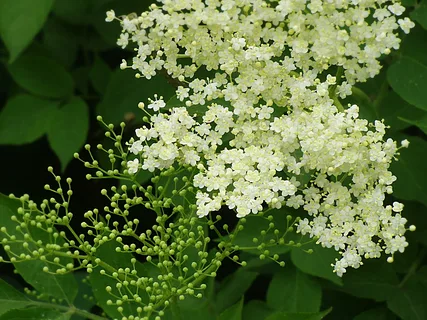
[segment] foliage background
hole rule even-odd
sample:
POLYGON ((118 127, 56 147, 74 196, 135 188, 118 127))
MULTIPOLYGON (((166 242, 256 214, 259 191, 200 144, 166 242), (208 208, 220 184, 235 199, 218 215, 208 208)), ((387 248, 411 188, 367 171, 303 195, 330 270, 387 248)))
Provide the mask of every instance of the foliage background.
MULTIPOLYGON (((99 114, 109 123, 118 124, 123 121, 127 123, 127 136, 131 136, 134 129, 140 125, 141 112, 137 107, 138 102, 145 101, 155 93, 164 96, 166 101, 174 96, 174 87, 165 77, 157 76, 150 81, 135 78, 132 70, 121 71, 118 67, 122 59, 131 57, 133 52, 120 49, 114 44, 121 30, 117 23, 105 24, 105 12, 113 8, 117 14, 142 13, 151 2, 144 0, 0 0, 0 193, 21 195, 28 192, 36 202, 48 196, 42 186, 52 178, 45 168, 51 165, 64 176, 72 176, 75 195, 72 211, 82 213, 89 208, 104 206, 99 190, 107 185, 101 181, 85 181, 85 167, 72 157, 85 143, 109 145, 95 117, 99 114)), ((332 274, 330 264, 336 255, 333 251, 314 247, 315 252, 309 255, 299 249, 294 249, 283 256, 288 265, 282 269, 274 263, 253 260, 251 266, 243 269, 230 262, 223 266, 206 303, 197 310, 190 304, 181 307, 195 317, 214 319, 214 314, 233 306, 233 319, 280 319, 269 316, 275 311, 294 312, 293 316, 281 319, 320 319, 325 316, 320 310, 333 309, 324 319, 355 320, 384 319, 422 320, 427 319, 427 54, 427 1, 406 0, 402 3, 408 8, 407 13, 416 23, 416 27, 402 41, 401 49, 383 60, 384 66, 380 75, 366 83, 360 84, 354 94, 345 101, 360 104, 362 116, 370 120, 383 119, 390 128, 388 135, 398 141, 407 138, 411 143, 394 164, 392 170, 398 179, 394 185, 394 196, 405 204, 404 215, 418 230, 407 235, 410 245, 405 253, 396 256, 393 264, 386 263, 384 258, 367 262, 358 270, 351 270, 341 279, 332 274)), ((22 290, 25 284, 13 271, 10 265, 0 264, 0 278, 22 290)), ((86 301, 83 307, 97 311, 94 302, 86 301)), ((225 210, 222 216, 232 224, 234 217, 225 210)), ((141 176, 141 181, 148 181, 150 176, 141 176)), ((90 295, 90 288, 79 289, 90 295)), ((0 211, 0 226, 5 218, 0 211)), ((151 223, 147 216, 147 226, 151 223)))

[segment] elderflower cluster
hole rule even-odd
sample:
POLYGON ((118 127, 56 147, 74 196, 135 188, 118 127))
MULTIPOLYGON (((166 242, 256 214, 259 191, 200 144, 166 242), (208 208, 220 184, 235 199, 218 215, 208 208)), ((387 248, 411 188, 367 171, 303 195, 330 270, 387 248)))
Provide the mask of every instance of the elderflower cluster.
POLYGON ((315 79, 323 72, 333 66, 341 66, 344 70, 345 80, 338 85, 338 92, 342 98, 351 93, 351 86, 356 82, 362 82, 378 74, 380 70, 379 57, 399 48, 400 40, 397 34, 399 27, 406 33, 415 25, 407 18, 400 18, 405 9, 396 1, 380 1, 366 0, 360 1, 330 0, 326 1, 284 0, 266 2, 261 0, 208 0, 162 0, 163 6, 151 5, 149 12, 143 12, 139 17, 133 16, 124 18, 122 22, 123 30, 117 43, 123 48, 133 43, 139 47, 130 67, 149 79, 163 68, 169 75, 183 82, 191 81, 188 86, 179 88, 178 95, 182 100, 187 98, 194 104, 204 104, 206 100, 222 95, 234 102, 244 96, 255 105, 259 94, 266 100, 273 99, 278 106, 295 105, 285 97, 294 96, 295 84, 301 92, 307 87, 315 85, 315 79), (200 65, 209 70, 222 71, 215 78, 206 81, 197 77, 193 80, 200 65), (296 84, 292 74, 302 71, 307 75, 296 84), (185 64, 185 58, 191 58, 191 63, 185 64), (234 75, 233 82, 227 78, 234 75))
MULTIPOLYGON (((360 118, 358 108, 355 104, 345 109, 338 100, 349 95, 354 84, 375 76, 380 70, 379 57, 399 48, 398 28, 407 33, 415 25, 407 18, 399 18, 405 9, 396 1, 357 1, 333 0, 323 1, 197 0, 162 0, 163 6, 151 5, 150 10, 137 17, 125 17, 121 22, 124 29, 117 43, 124 48, 131 42, 138 46, 130 67, 138 71, 137 75, 150 79, 161 69, 178 81, 176 96, 183 103, 182 107, 169 108, 161 97, 150 101, 149 108, 159 112, 151 116, 150 125, 136 130, 136 138, 131 140, 130 151, 138 157, 128 163, 129 173, 137 173, 140 169, 152 171, 166 169, 177 163, 198 168, 192 181, 197 190, 197 214, 202 218, 226 205, 241 217, 260 212, 267 206, 278 208, 284 206, 304 209, 309 217, 298 221, 297 232, 314 237, 323 247, 334 247, 343 257, 334 264, 334 270, 340 277, 348 267, 359 268, 363 258, 378 258, 383 251, 390 256, 408 246, 404 236, 406 219, 401 218, 402 204, 384 205, 385 195, 392 193, 392 184, 397 178, 388 170, 399 149, 395 141, 384 138, 386 126, 380 120, 372 123, 360 118), (194 105, 200 106, 197 112, 191 112, 194 105)), ((405 140, 400 147, 408 147, 405 140)), ((125 60, 121 66, 128 67, 125 60)))

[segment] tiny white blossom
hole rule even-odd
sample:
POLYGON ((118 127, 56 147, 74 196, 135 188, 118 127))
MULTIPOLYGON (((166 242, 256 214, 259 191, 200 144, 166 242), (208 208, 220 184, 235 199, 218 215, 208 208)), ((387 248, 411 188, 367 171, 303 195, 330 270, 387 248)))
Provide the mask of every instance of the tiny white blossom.
POLYGON ((131 174, 135 174, 139 169, 139 160, 137 159, 133 159, 135 160, 129 161, 127 162, 128 172, 131 174))
POLYGON ((410 142, 406 139, 405 139, 401 141, 401 147, 406 148, 410 147, 409 146, 409 144, 410 142))
POLYGON ((110 22, 114 20, 115 18, 115 14, 114 10, 109 10, 108 12, 107 10, 106 17, 105 21, 107 22, 110 22))
POLYGON ((159 109, 164 108, 166 105, 166 103, 161 99, 153 101, 147 106, 149 109, 153 109, 153 111, 159 111, 159 109))

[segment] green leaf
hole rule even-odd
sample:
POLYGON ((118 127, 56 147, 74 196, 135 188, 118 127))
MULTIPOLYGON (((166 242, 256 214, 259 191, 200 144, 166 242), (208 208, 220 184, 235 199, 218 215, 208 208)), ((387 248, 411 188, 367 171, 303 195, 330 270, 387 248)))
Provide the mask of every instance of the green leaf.
POLYGON ((221 313, 219 317, 219 320, 240 320, 242 319, 242 315, 243 303, 244 299, 242 298, 240 301, 228 308, 221 313))
MULTIPOLYGON (((75 272, 74 275, 78 284, 78 294, 74 302, 74 306, 81 310, 89 311, 95 305, 95 301, 93 298, 93 292, 88 280, 88 274, 85 272, 75 272)), ((75 314, 70 318, 73 320, 85 320, 86 318, 80 315, 75 314)))
POLYGON ((112 72, 111 71, 110 67, 98 56, 96 56, 95 59, 93 66, 89 74, 89 77, 94 88, 98 93, 102 94, 104 93, 106 89, 112 72))
POLYGON ((281 312, 273 314, 267 317, 265 320, 320 320, 325 318, 332 310, 331 308, 320 312, 311 313, 311 312, 289 313, 285 312, 281 312))
POLYGON ((413 279, 409 279, 409 280, 404 286, 393 291, 393 295, 387 302, 387 307, 403 320, 423 320, 427 319, 427 307, 426 303, 427 299, 427 287, 413 279))
POLYGON ((420 109, 427 110, 427 66, 418 61, 408 57, 402 57, 402 58, 389 67, 387 77, 390 84, 395 92, 408 102, 420 109))
POLYGON ((410 33, 403 38, 400 50, 401 57, 402 56, 411 58, 423 64, 423 65, 427 65, 427 56, 425 53, 427 49, 427 31, 418 24, 412 29, 410 33))
POLYGON ((136 80, 135 75, 135 71, 127 69, 123 70, 118 69, 112 73, 104 95, 102 100, 97 107, 97 113, 103 116, 105 122, 110 123, 117 124, 123 121, 129 114, 133 114, 138 120, 147 114, 137 107, 138 103, 142 101, 147 102, 148 98, 153 98, 154 94, 158 94, 159 96, 163 96, 166 102, 174 93, 174 90, 166 81, 162 76, 158 75, 149 80, 141 78, 136 80))
POLYGON ((30 143, 42 137, 46 132, 53 118, 58 102, 43 99, 33 96, 25 94, 20 94, 9 99, 0 114, 0 144, 21 144, 30 143))
POLYGON ((389 130, 391 130, 395 132, 406 128, 411 125, 409 121, 415 121, 427 115, 425 111, 419 109, 413 106, 404 100, 398 95, 394 91, 389 91, 381 102, 379 103, 377 111, 378 111, 378 119, 384 119, 385 124, 391 127, 389 130))
POLYGON ((76 38, 75 31, 68 26, 62 23, 57 19, 49 19, 43 29, 43 43, 49 54, 53 58, 60 63, 69 68, 75 61, 77 57, 77 53, 78 49, 76 38))
POLYGON ((269 315, 273 314, 274 311, 270 308, 268 306, 265 301, 256 300, 252 300, 245 304, 245 305, 243 309, 243 319, 246 320, 258 320, 267 318, 269 315))
POLYGON ((227 277, 223 280, 218 292, 216 295, 216 300, 215 304, 218 311, 221 312, 232 305, 242 297, 252 284, 258 275, 258 273, 256 272, 247 271, 245 268, 240 268, 231 275, 227 277))
POLYGON ((63 171, 73 157, 73 154, 81 148, 85 142, 89 129, 89 111, 85 101, 78 97, 72 97, 66 104, 58 109, 55 114, 55 121, 53 121, 48 130, 48 140, 51 147, 59 157, 63 171))
POLYGON ((0 279, 0 316, 9 311, 9 310, 18 309, 25 307, 32 304, 32 301, 25 296, 25 295, 14 288, 4 281, 5 280, 0 279))
POLYGON ((376 308, 365 311, 357 315, 353 320, 390 320, 395 319, 394 315, 390 313, 389 309, 382 307, 378 307, 380 308, 376 308))
POLYGON ((421 2, 421 3, 415 10, 411 12, 411 18, 419 23, 423 28, 427 30, 427 1, 425 0, 421 2))
POLYGON ((331 264, 335 262, 335 259, 339 257, 339 253, 332 248, 325 248, 312 242, 312 243, 306 245, 303 251, 301 248, 296 248, 291 251, 291 259, 293 263, 297 268, 305 273, 309 274, 313 276, 317 276, 331 281, 338 285, 342 285, 342 279, 335 274, 332 270, 331 264), (313 249, 313 253, 309 254, 304 250, 313 249))
POLYGON ((406 6, 404 7, 415 6, 417 2, 417 0, 401 0, 402 5, 406 6))
POLYGON ((267 304, 273 309, 285 312, 318 312, 320 309, 321 297, 322 295, 321 288, 318 283, 307 275, 295 268, 287 265, 281 272, 274 274, 267 291, 267 304))
POLYGON ((411 125, 417 126, 420 129, 425 133, 427 134, 427 113, 425 113, 417 119, 407 119, 403 117, 400 117, 399 119, 411 125))
POLYGON ((25 89, 34 94, 51 98, 61 98, 69 96, 72 92, 74 88, 74 83, 72 77, 65 69, 65 68, 53 60, 43 56, 36 56, 28 54, 21 56, 12 64, 7 68, 15 82, 25 89))
POLYGON ((70 314, 60 312, 56 310, 38 307, 31 307, 31 308, 12 310, 0 317, 0 320, 42 320, 40 319, 47 320, 67 320, 70 318, 70 314))
POLYGON ((427 165, 425 161, 427 157, 427 142, 420 138, 416 137, 408 137, 410 144, 409 148, 401 151, 397 161, 393 162, 390 169, 393 174, 399 178, 397 180, 393 185, 394 194, 397 198, 405 200, 412 200, 419 201, 426 205, 427 205, 427 165))
POLYGON ((344 286, 339 289, 354 296, 364 298, 369 298, 378 301, 385 301, 391 297, 398 283, 397 275, 390 264, 384 261, 376 260, 368 260, 358 270, 351 269, 343 276, 344 286))
MULTIPOLYGON (((45 258, 50 261, 33 260, 18 262, 14 263, 16 271, 21 275, 23 279, 41 293, 60 300, 65 300, 68 304, 72 304, 77 294, 78 289, 74 276, 71 274, 59 275, 47 273, 42 271, 45 266, 49 267, 55 255, 50 255, 45 258)), ((12 252, 20 253, 29 250, 31 251, 39 249, 34 243, 27 240, 29 244, 28 249, 24 249, 22 245, 25 233, 29 233, 34 241, 40 240, 45 244, 51 241, 50 234, 43 230, 34 226, 29 225, 25 228, 21 228, 21 231, 16 230, 17 222, 12 221, 11 217, 17 214, 17 209, 22 206, 19 201, 10 199, 9 197, 0 194, 0 219, 2 222, 2 227, 6 227, 8 233, 15 236, 17 241, 22 241, 18 242, 9 243, 12 252)), ((60 257, 61 263, 66 264, 72 262, 71 258, 60 257)), ((61 245, 65 242, 61 237, 57 237, 56 243, 61 245)))
POLYGON ((85 0, 75 0, 71 1, 67 0, 56 0, 52 10, 55 15, 65 21, 71 24, 81 25, 89 22, 89 12, 91 8, 91 1, 85 0))
POLYGON ((32 41, 35 36, 41 29, 51 9, 54 0, 0 0, 0 35, 10 54, 9 62, 12 63, 24 50, 32 41))
POLYGON ((214 320, 218 320, 218 316, 216 313, 215 306, 212 305, 212 302, 204 298, 200 299, 195 297, 188 296, 182 301, 178 300, 174 306, 172 305, 165 310, 165 314, 162 318, 162 320, 182 320, 193 319, 214 320), (174 311, 171 309, 174 308, 174 311))
POLYGON ((89 94, 89 73, 91 69, 89 66, 82 66, 76 68, 72 70, 72 76, 76 85, 76 89, 82 93, 85 96, 89 94))

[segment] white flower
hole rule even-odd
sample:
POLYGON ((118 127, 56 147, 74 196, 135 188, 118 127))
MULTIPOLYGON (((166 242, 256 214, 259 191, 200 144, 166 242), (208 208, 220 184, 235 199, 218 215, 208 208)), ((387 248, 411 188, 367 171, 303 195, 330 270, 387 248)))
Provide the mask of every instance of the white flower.
POLYGON ((393 206, 392 210, 395 212, 402 212, 403 210, 404 205, 401 203, 397 202, 393 202, 393 206))
POLYGON ((114 10, 109 10, 108 12, 107 10, 106 17, 105 21, 107 22, 110 22, 114 20, 115 18, 115 14, 114 10))
POLYGON ((146 106, 150 109, 153 109, 153 111, 159 111, 159 109, 164 108, 166 105, 166 103, 161 99, 157 100, 151 100, 151 103, 146 106))
POLYGON ((139 160, 137 159, 133 159, 135 160, 129 161, 127 162, 128 172, 131 174, 135 174, 139 169, 139 160))
POLYGON ((387 7, 389 11, 398 16, 400 16, 405 10, 405 8, 401 5, 399 3, 395 3, 392 5, 390 5, 387 7))
POLYGON ((403 18, 405 19, 400 19, 399 18, 398 23, 400 27, 404 32, 404 33, 408 34, 411 28, 415 27, 415 23, 411 21, 408 17, 403 18))
POLYGON ((406 139, 405 139, 401 141, 401 147, 406 148, 410 147, 409 146, 409 144, 410 142, 406 139))

